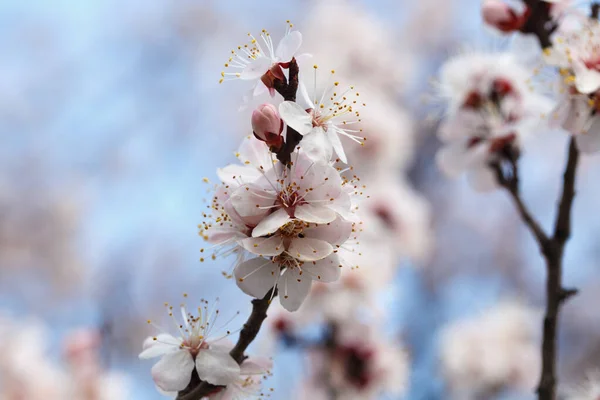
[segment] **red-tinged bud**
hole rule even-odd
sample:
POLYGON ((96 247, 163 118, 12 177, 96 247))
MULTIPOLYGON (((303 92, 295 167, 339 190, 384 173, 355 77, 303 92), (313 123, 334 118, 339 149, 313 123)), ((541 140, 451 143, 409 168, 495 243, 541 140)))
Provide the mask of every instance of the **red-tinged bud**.
POLYGON ((514 143, 514 142, 516 138, 516 134, 515 133, 511 133, 504 136, 496 138, 491 142, 490 149, 489 148, 490 153, 500 152, 504 150, 507 146, 509 146, 514 143))
POLYGON ((499 96, 503 97, 512 93, 513 93, 514 89, 512 83, 506 79, 502 78, 499 78, 494 80, 492 84, 494 93, 499 96))
POLYGON ((530 12, 528 8, 522 15, 518 15, 517 13, 501 0, 485 0, 482 6, 482 13, 484 21, 489 25, 505 33, 517 31, 523 26, 529 17, 530 12))
POLYGON ((270 147, 272 151, 278 151, 283 144, 283 138, 281 134, 283 130, 283 122, 276 107, 268 103, 263 104, 253 111, 251 121, 254 134, 257 139, 263 141, 270 147))
POLYGON ((469 93, 468 94, 463 104, 463 107, 472 109, 476 109, 480 108, 483 102, 483 98, 482 97, 478 92, 473 91, 469 93))
POLYGON ((262 74, 261 80, 269 90, 271 96, 274 96, 275 90, 274 92, 275 84, 275 80, 285 81, 286 79, 280 64, 274 64, 263 76, 262 74))

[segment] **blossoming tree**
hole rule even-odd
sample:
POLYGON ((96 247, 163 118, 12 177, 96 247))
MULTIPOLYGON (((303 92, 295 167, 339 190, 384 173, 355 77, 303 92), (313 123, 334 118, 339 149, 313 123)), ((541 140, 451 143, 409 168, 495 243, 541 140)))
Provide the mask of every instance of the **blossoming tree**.
MULTIPOLYGON (((324 74, 312 56, 300 52, 304 36, 289 23, 285 33, 277 45, 267 30, 232 51, 220 79, 249 81, 252 86, 244 101, 249 102, 268 94, 271 100, 256 107, 248 124, 249 134, 243 138, 236 154, 239 163, 227 165, 217 171, 219 181, 199 229, 201 238, 211 245, 201 249, 203 260, 235 255, 232 271, 223 274, 252 299, 252 312, 241 330, 228 331, 218 325, 220 311, 204 302, 192 313, 181 305, 181 322, 174 319, 179 310, 166 303, 168 315, 175 320, 176 335, 156 325, 160 332, 146 340, 140 358, 161 357, 151 370, 158 390, 182 400, 255 398, 266 396, 260 378, 269 375, 273 364, 268 358, 249 356, 245 352, 262 330, 287 344, 309 350, 313 372, 302 386, 300 398, 371 399, 382 393, 400 395, 405 392, 408 357, 400 344, 381 335, 381 322, 366 324, 360 318, 360 309, 374 309, 375 289, 390 280, 399 254, 385 250, 386 238, 395 236, 408 219, 394 201, 420 203, 410 191, 389 186, 379 173, 364 181, 356 174, 352 158, 369 145, 371 137, 362 120, 366 102, 354 86, 344 86, 333 69, 324 74), (305 340, 301 326, 316 319, 323 321, 323 336, 318 340, 305 340), (227 338, 239 332, 236 344, 227 338)), ((560 307, 578 291, 562 285, 563 253, 571 232, 571 216, 579 154, 600 150, 599 94, 600 90, 598 7, 594 4, 591 16, 572 10, 561 1, 524 0, 518 7, 496 0, 484 0, 481 13, 485 23, 503 34, 519 35, 525 42, 533 37, 542 60, 558 73, 560 100, 557 105, 530 87, 532 73, 516 52, 464 54, 452 58, 441 68, 438 89, 448 109, 437 133, 442 145, 435 158, 439 168, 451 178, 465 173, 476 191, 507 190, 524 224, 531 230, 546 264, 546 302, 537 393, 540 400, 556 400, 557 333, 560 307), (520 192, 519 156, 527 149, 528 136, 551 127, 561 127, 571 134, 562 190, 552 233, 545 232, 523 201, 520 192)), ((462 322, 444 331, 442 362, 445 373, 456 381, 472 376, 467 371, 477 370, 479 395, 512 379, 526 387, 535 374, 522 368, 519 359, 535 359, 533 327, 522 328, 538 315, 511 303, 501 307, 498 315, 510 314, 513 318, 505 321, 493 313, 476 323, 462 322), (500 358, 506 367, 499 372, 480 359, 461 364, 455 355, 475 345, 487 356, 500 358), (509 352, 493 352, 496 336, 479 335, 480 325, 490 326, 489 331, 506 332, 509 352)))

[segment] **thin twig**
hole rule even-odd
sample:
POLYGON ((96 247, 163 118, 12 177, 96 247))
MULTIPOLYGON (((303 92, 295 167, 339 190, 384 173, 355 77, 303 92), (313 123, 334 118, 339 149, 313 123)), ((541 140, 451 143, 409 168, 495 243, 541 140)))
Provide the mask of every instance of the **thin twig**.
MULTIPOLYGON (((295 102, 299 80, 299 67, 294 57, 288 64, 289 80, 282 80, 276 79, 273 84, 276 91, 281 94, 285 101, 290 101, 295 102)), ((287 132, 284 146, 281 149, 276 155, 279 161, 287 165, 291 163, 291 155, 302 139, 302 135, 288 125, 287 127, 287 132)))

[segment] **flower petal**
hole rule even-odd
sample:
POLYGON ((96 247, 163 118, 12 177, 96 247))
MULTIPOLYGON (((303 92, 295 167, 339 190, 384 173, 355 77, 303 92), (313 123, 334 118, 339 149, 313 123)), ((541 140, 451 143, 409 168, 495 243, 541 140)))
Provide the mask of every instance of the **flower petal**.
POLYGON ((280 116, 285 123, 302 135, 306 135, 310 133, 313 128, 311 115, 297 103, 289 101, 284 101, 279 106, 279 112, 280 116))
POLYGON ((283 239, 281 235, 275 235, 267 238, 261 237, 255 238, 253 237, 242 240, 240 243, 246 250, 254 254, 261 256, 275 256, 281 254, 284 250, 283 239))
POLYGON ((275 54, 280 62, 289 62, 294 56, 300 47, 302 43, 302 34, 298 31, 292 31, 283 37, 279 43, 276 50, 275 54))
POLYGON ((226 352, 216 350, 210 349, 200 351, 196 358, 196 369, 200 378, 201 379, 215 385, 226 385, 238 379, 240 374, 240 368, 236 361, 226 352))
POLYGON ((326 138, 326 134, 321 127, 315 127, 310 133, 305 135, 301 141, 300 146, 311 160, 321 163, 327 163, 331 160, 333 152, 333 148, 330 141, 326 138))
POLYGON ((281 208, 267 216, 263 219, 260 222, 252 231, 252 237, 259 237, 274 233, 281 227, 292 219, 289 215, 285 209, 281 208))
POLYGON ((562 118, 562 128, 574 134, 579 134, 583 132, 589 120, 591 113, 587 98, 586 96, 578 96, 571 99, 567 100, 565 105, 558 110, 558 118, 562 118))
POLYGON ((337 281, 341 275, 341 263, 338 256, 335 254, 330 255, 332 256, 317 261, 305 263, 302 267, 303 271, 311 275, 313 280, 328 283, 337 281))
POLYGON ((326 206, 321 206, 310 204, 303 204, 296 207, 294 215, 296 218, 310 223, 316 223, 320 224, 332 222, 336 219, 337 215, 335 211, 326 206))
POLYGON ((352 233, 353 224, 338 217, 336 220, 330 223, 318 225, 313 225, 302 230, 305 237, 324 241, 334 246, 340 245, 347 241, 352 233))
POLYGON ((590 153, 597 152, 600 148, 600 117, 596 116, 592 120, 593 122, 588 130, 575 136, 579 150, 585 153, 590 153))
POLYGON ((194 361, 192 355, 186 350, 179 350, 165 355, 152 367, 152 376, 155 383, 159 388, 165 391, 179 391, 185 389, 191 380, 191 376, 194 366, 194 361))
POLYGON ((320 260, 328 256, 333 252, 333 248, 331 244, 322 240, 310 238, 294 238, 287 251, 292 256, 301 261, 313 261, 320 260))
POLYGON ((343 146, 341 142, 336 128, 332 127, 326 135, 328 139, 331 144, 333 149, 339 158, 342 163, 347 164, 347 158, 344 151, 343 146))
POLYGON ((258 186, 251 184, 246 184, 241 186, 232 193, 230 200, 231 200, 231 204, 237 213, 243 218, 248 217, 265 215, 270 211, 270 207, 274 205, 276 199, 276 195, 273 191, 268 191, 258 186))
POLYGON ((156 340, 154 340, 154 337, 149 337, 144 343, 144 350, 139 355, 139 359, 148 359, 160 356, 178 350, 182 341, 168 334, 160 334, 156 336, 156 340))
POLYGON ((238 265, 234 270, 234 277, 239 288, 245 293, 256 298, 263 298, 267 293, 275 284, 279 271, 279 265, 268 259, 257 257, 244 262, 238 265))
POLYGON ((242 183, 250 183, 258 179, 262 176, 260 172, 254 167, 249 165, 244 165, 232 164, 222 168, 217 168, 217 175, 221 181, 225 184, 230 185, 235 185, 234 188, 239 186, 241 182, 242 183))
POLYGON ((468 176, 469 181, 472 187, 477 191, 481 192, 485 192, 493 190, 498 188, 498 183, 496 175, 494 171, 488 166, 483 165, 479 167, 471 170, 470 169, 468 176))
POLYGON ((307 274, 300 275, 298 268, 293 268, 285 271, 278 286, 279 290, 280 304, 287 310, 291 312, 298 310, 308 295, 312 284, 312 280, 307 274))
POLYGON ((596 91, 600 88, 600 72, 593 69, 589 69, 581 62, 573 62, 573 69, 575 76, 575 85, 577 89, 580 93, 587 94, 592 93, 596 91))
POLYGON ((264 374, 273 368, 273 362, 270 358, 264 357, 254 356, 248 358, 241 363, 240 367, 240 371, 241 375, 260 375, 264 374))
POLYGON ((260 78, 264 74, 270 69, 272 63, 270 59, 266 57, 259 57, 246 66, 240 75, 240 79, 245 80, 251 80, 260 78))

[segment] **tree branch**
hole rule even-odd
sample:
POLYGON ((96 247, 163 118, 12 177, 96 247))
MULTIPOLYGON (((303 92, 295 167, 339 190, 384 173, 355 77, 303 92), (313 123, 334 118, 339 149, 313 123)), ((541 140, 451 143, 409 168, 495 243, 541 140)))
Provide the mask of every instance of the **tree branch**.
POLYGON ((537 37, 542 49, 544 49, 552 46, 551 37, 552 33, 556 30, 557 24, 552 19, 550 13, 550 5, 542 0, 523 0, 528 8, 530 13, 529 17, 521 28, 521 33, 532 34, 537 37))
MULTIPOLYGON (((289 79, 279 80, 281 79, 276 79, 273 84, 276 91, 283 96, 284 100, 295 102, 299 81, 299 67, 294 57, 288 64, 289 79)), ((291 161, 291 155, 302 139, 302 135, 288 125, 285 142, 280 151, 276 154, 279 161, 284 164, 289 165, 291 161)))
POLYGON ((560 307, 568 298, 577 293, 576 289, 565 289, 562 285, 562 264, 565 245, 570 236, 571 228, 571 213, 575 190, 576 173, 579 157, 579 153, 573 136, 570 141, 567 163, 563 177, 563 188, 561 198, 559 202, 553 237, 551 241, 551 251, 546 258, 548 275, 546 287, 546 310, 543 328, 542 359, 542 372, 538 388, 539 400, 556 400, 556 375, 557 341, 558 319, 560 307))
MULTIPOLYGON (((273 297, 277 295, 277 289, 273 288, 261 299, 252 299, 252 311, 248 319, 241 330, 237 343, 230 352, 231 357, 240 365, 247 357, 244 353, 247 348, 254 340, 259 332, 263 322, 267 317, 267 311, 273 297)), ((192 380, 186 389, 178 393, 176 400, 199 400, 208 395, 222 389, 222 386, 216 386, 200 380, 195 372, 193 373, 192 380)))

